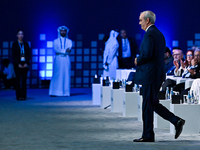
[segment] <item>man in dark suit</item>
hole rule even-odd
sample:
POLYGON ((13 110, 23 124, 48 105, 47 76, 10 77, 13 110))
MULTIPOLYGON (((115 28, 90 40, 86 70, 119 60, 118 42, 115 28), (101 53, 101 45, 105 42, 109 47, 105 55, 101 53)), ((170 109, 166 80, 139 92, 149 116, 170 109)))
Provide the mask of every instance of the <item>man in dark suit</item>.
POLYGON ((135 56, 136 58, 136 54, 138 51, 138 47, 134 38, 127 37, 127 35, 126 30, 122 29, 124 30, 121 30, 120 35, 117 39, 119 44, 118 53, 118 64, 120 69, 130 69, 135 67, 134 62, 135 56))
POLYGON ((155 140, 153 128, 153 110, 162 117, 167 120, 174 124, 176 131, 175 135, 175 139, 177 139, 181 133, 185 120, 182 119, 176 116, 163 106, 159 103, 158 94, 163 81, 165 80, 165 69, 164 54, 166 45, 164 36, 154 25, 156 17, 154 13, 150 11, 145 11, 140 14, 139 23, 144 31, 146 31, 140 49, 140 54, 135 60, 135 65, 137 65, 137 68, 135 76, 135 84, 142 84, 143 102, 142 106, 143 116, 143 133, 141 138, 133 140, 136 142, 154 142, 155 140))

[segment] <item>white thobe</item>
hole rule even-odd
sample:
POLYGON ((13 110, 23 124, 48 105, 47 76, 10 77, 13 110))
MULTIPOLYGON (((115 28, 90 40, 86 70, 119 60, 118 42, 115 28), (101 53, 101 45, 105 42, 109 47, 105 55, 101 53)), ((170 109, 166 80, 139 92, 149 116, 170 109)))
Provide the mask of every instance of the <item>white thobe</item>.
POLYGON ((54 61, 53 71, 53 75, 50 83, 49 94, 49 95, 62 96, 70 96, 70 76, 71 66, 69 54, 70 53, 66 52, 67 49, 71 49, 72 45, 72 41, 70 39, 61 37, 54 40, 54 48, 56 55, 54 61))
POLYGON ((109 76, 111 80, 112 78, 116 79, 116 70, 118 67, 118 62, 117 57, 118 53, 117 51, 119 46, 118 43, 109 43, 109 44, 105 46, 104 57, 104 65, 106 62, 110 65, 108 65, 108 70, 104 70, 103 72, 103 76, 105 77, 109 76))

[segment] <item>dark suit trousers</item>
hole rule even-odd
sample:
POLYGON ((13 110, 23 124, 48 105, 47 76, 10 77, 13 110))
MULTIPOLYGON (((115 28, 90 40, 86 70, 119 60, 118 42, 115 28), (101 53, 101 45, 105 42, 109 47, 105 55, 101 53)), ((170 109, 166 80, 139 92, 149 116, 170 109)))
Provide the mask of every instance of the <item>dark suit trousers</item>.
POLYGON ((15 67, 14 70, 15 68, 16 80, 16 98, 26 98, 26 89, 27 91, 26 84, 27 76, 28 68, 23 68, 15 67))
POLYGON ((130 69, 134 67, 134 64, 132 62, 132 58, 130 57, 126 58, 121 58, 118 63, 119 63, 119 68, 122 69, 130 69))
POLYGON ((143 97, 143 103, 142 107, 143 115, 142 114, 143 120, 143 133, 142 137, 154 140, 155 136, 154 138, 153 123, 154 114, 153 116, 154 111, 163 118, 169 121, 173 124, 176 124, 179 118, 169 111, 169 110, 159 103, 158 95, 162 82, 155 82, 155 83, 147 85, 143 85, 142 87, 143 97))

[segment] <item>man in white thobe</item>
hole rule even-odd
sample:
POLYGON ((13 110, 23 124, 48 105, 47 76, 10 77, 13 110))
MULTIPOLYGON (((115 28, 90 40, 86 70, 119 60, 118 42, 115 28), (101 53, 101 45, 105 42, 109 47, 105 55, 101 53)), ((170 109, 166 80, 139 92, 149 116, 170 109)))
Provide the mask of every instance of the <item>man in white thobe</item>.
POLYGON ((110 77, 110 79, 116 78, 116 70, 118 67, 118 58, 117 60, 118 50, 117 52, 119 45, 117 39, 117 37, 119 33, 117 31, 111 30, 110 35, 108 40, 105 44, 105 49, 103 59, 103 69, 104 67, 103 76, 106 77, 110 77))
POLYGON ((58 38, 54 40, 54 48, 56 55, 54 61, 53 71, 53 75, 50 83, 49 94, 51 96, 70 96, 70 76, 71 66, 69 54, 70 54, 72 46, 72 42, 69 38, 68 40, 68 34, 69 30, 66 26, 62 26, 58 28, 58 38))

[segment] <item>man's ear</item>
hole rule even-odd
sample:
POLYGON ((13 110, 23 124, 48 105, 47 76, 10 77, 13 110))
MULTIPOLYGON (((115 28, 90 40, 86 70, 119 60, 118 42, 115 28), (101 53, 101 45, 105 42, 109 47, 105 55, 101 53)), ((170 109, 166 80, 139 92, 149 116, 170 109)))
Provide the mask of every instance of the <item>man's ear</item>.
POLYGON ((148 17, 147 19, 147 24, 151 23, 150 22, 150 19, 148 17))

